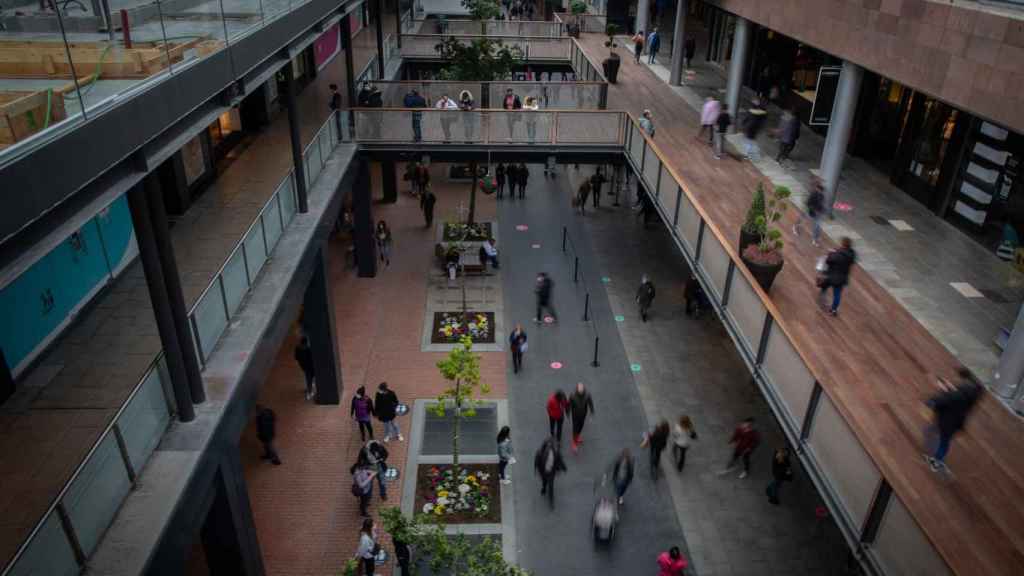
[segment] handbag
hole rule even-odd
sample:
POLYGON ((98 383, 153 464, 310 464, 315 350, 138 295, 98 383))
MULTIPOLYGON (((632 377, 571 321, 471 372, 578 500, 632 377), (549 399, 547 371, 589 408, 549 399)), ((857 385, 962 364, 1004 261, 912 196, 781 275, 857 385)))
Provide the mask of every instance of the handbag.
POLYGON ((827 261, 825 256, 821 256, 816 260, 815 270, 820 273, 826 272, 828 268, 827 261))
POLYGON ((520 351, 521 353, 525 353, 526 352, 528 348, 528 343, 524 341, 520 347, 520 351))

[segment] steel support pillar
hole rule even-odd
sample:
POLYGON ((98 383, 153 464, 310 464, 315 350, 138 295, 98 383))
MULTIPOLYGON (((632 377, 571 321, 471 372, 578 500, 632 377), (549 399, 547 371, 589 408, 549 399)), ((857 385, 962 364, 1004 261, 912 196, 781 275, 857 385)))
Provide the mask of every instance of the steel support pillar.
POLYGON ((308 213, 308 198, 306 177, 302 155, 303 150, 300 133, 299 118, 296 102, 296 85, 292 66, 290 62, 283 68, 286 84, 286 88, 284 96, 290 131, 290 139, 299 213, 308 213))
POLYGON ((820 171, 825 197, 825 204, 830 215, 837 196, 837 188, 851 132, 863 75, 863 68, 844 60, 842 67, 821 162, 820 171))
POLYGON ((142 185, 137 185, 129 191, 127 196, 141 261, 155 318, 170 376, 178 419, 184 422, 192 421, 195 416, 188 380, 181 349, 176 333, 169 299, 167 294, 145 189, 142 185))
POLYGON ((388 203, 393 203, 397 202, 398 196, 398 187, 396 171, 396 163, 393 161, 382 161, 380 164, 382 189, 383 189, 383 202, 388 203))
POLYGON ((680 86, 682 83, 683 70, 685 61, 685 29, 687 5, 686 0, 677 0, 670 70, 670 85, 680 86))
POLYGON ((378 61, 378 78, 383 80, 385 76, 384 45, 384 35, 383 26, 384 28, 383 0, 375 0, 373 6, 375 12, 376 34, 378 61))
POLYGON ((743 75, 746 67, 746 60, 750 50, 750 22, 736 15, 732 53, 728 73, 726 93, 726 104, 728 111, 734 120, 731 128, 735 130, 739 116, 739 101, 743 75))
POLYGON ((648 26, 649 5, 648 0, 637 0, 637 7, 635 27, 634 33, 640 31, 644 31, 645 37, 648 32, 647 28, 648 26))
POLYGON ((303 327, 311 345, 316 386, 316 404, 339 404, 342 382, 331 290, 327 272, 327 255, 328 245, 326 241, 319 249, 315 259, 314 272, 305 292, 303 310, 303 327))
POLYGON ((356 81, 354 67, 351 24, 352 13, 348 13, 341 19, 341 31, 342 47, 344 51, 346 78, 346 97, 347 95, 346 107, 351 107, 355 106, 356 100, 356 81))
POLYGON ((357 176, 353 185, 352 196, 354 233, 354 247, 359 277, 372 277, 376 276, 377 257, 374 236, 374 222, 372 212, 372 191, 369 166, 369 162, 364 159, 358 159, 357 176))
POLYGON ((1019 310, 1015 324, 1005 347, 1000 357, 998 366, 994 373, 992 386, 995 393, 1005 398, 1011 399, 1020 395, 1020 384, 1024 376, 1024 305, 1019 310))

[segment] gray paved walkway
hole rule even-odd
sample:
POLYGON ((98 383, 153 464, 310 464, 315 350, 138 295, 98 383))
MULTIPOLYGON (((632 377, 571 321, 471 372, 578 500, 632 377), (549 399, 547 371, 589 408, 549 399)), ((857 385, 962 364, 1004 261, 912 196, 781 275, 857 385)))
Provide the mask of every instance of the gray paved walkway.
MULTIPOLYGON (((934 336, 959 359, 985 379, 989 379, 998 361, 999 349, 992 343, 1000 329, 1012 327, 1024 295, 1024 276, 1006 262, 890 183, 888 177, 862 159, 847 155, 836 199, 854 206, 851 212, 837 212, 834 220, 824 222, 824 231, 834 239, 848 235, 856 241, 860 266, 871 274, 934 336), (965 282, 996 297, 966 298, 951 286, 952 282, 965 282), (906 221, 912 229, 904 231, 876 223, 878 218, 906 221)), ((799 208, 811 184, 812 173, 820 164, 824 138, 805 127, 790 160, 784 167, 773 161, 779 145, 766 129, 758 139, 764 158, 755 164, 774 184, 792 187, 799 208)), ((688 116, 693 118, 696 133, 698 111, 705 97, 711 94, 722 99, 725 85, 725 70, 705 60, 707 30, 695 18, 691 18, 687 29, 696 35, 698 49, 693 62, 694 75, 684 86, 673 89, 689 107, 688 116)), ((650 69, 667 83, 669 55, 665 55, 650 69)), ((775 128, 780 111, 772 107, 767 127, 775 128)), ((738 144, 743 138, 737 134, 731 140, 738 144)), ((750 101, 744 98, 740 108, 746 108, 750 101)))
POLYGON ((638 443, 648 424, 605 295, 600 288, 599 271, 582 235, 576 228, 564 190, 567 183, 564 174, 555 180, 543 180, 539 166, 533 166, 526 202, 505 199, 499 205, 506 327, 522 321, 530 343, 521 375, 509 375, 510 420, 519 463, 511 468, 515 495, 520 565, 538 575, 656 574, 655 557, 674 544, 686 549, 665 482, 651 483, 638 443), (545 398, 558 387, 569 392, 579 380, 586 383, 595 400, 596 414, 587 420, 583 447, 577 456, 568 449, 571 431, 567 424, 562 443, 568 471, 556 480, 556 508, 552 512, 539 492, 540 484, 532 469, 532 456, 548 433, 545 398), (621 513, 621 522, 615 543, 607 550, 595 548, 591 530, 591 517, 595 500, 595 487, 622 447, 634 448, 640 466, 621 513), (590 367, 594 333, 591 324, 582 322, 584 291, 572 283, 572 260, 561 252, 562 223, 567 223, 582 257, 581 270, 590 282, 591 296, 600 342, 600 368, 590 367), (533 288, 537 271, 547 271, 555 282, 553 302, 559 315, 559 324, 538 327, 530 321, 535 311, 533 288), (564 366, 557 371, 549 366, 555 360, 564 366), (525 232, 515 229, 520 223, 530 226, 525 232))
MULTIPOLYGON (((699 435, 689 452, 683 473, 665 468, 675 507, 697 572, 701 575, 801 575, 838 574, 847 550, 836 527, 826 520, 822 532, 816 536, 815 508, 821 503, 808 477, 797 469, 795 482, 782 486, 781 507, 769 505, 764 490, 770 478, 770 458, 775 447, 784 445, 785 439, 725 330, 712 312, 695 321, 684 314, 683 286, 690 272, 665 227, 652 222, 646 230, 629 207, 613 208, 603 199, 604 207, 581 218, 602 275, 610 279, 606 286, 613 313, 624 318, 617 325, 629 362, 640 367, 633 375, 648 422, 675 420, 684 412, 692 417, 699 435), (741 481, 735 474, 717 475, 731 452, 727 442, 737 421, 753 415, 764 438, 753 459, 751 475, 741 481), (634 298, 643 273, 650 275, 656 287, 656 298, 647 323, 640 322, 634 298)), ((593 171, 585 168, 570 174, 574 186, 593 171)))

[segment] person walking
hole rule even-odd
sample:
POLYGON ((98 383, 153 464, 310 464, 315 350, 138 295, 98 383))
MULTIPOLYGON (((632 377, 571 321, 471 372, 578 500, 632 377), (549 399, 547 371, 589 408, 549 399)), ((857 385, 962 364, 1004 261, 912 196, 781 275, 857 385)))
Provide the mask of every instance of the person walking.
POLYGON ((760 443, 760 433, 753 427, 754 419, 751 417, 746 419, 738 425, 730 439, 729 443, 733 445, 733 452, 729 462, 725 469, 718 474, 723 475, 728 473, 735 468, 736 462, 742 458, 743 464, 743 469, 738 478, 743 479, 748 476, 750 468, 750 456, 760 443))
POLYGON ((687 451, 692 440, 696 440, 698 436, 690 417, 685 415, 681 415, 677 423, 673 425, 672 436, 672 445, 677 471, 681 473, 685 465, 687 451))
POLYGON ((501 483, 505 485, 511 484, 511 480, 507 477, 507 466, 515 463, 515 459, 513 455, 513 449, 510 436, 510 426, 503 426, 500 430, 496 438, 497 446, 497 452, 499 459, 499 478, 501 483))
POLYGON ((435 103, 435 108, 442 111, 440 113, 440 122, 444 135, 443 142, 448 144, 451 140, 451 126, 456 119, 455 115, 450 112, 458 110, 458 104, 444 93, 439 100, 435 103))
POLYGON ((649 59, 649 64, 654 64, 655 62, 656 56, 660 48, 660 35, 657 28, 654 28, 648 36, 647 40, 649 59))
POLYGON ((313 357, 309 339, 306 334, 302 334, 293 352, 294 357, 303 372, 305 379, 305 399, 309 400, 313 398, 315 393, 315 386, 313 357))
POLYGON ((670 432, 670 426, 667 420, 662 420, 653 430, 644 434, 640 447, 648 447, 650 452, 649 455, 650 473, 653 480, 657 480, 659 475, 661 454, 667 448, 670 432))
POLYGON ((696 43, 695 39, 693 35, 688 35, 686 40, 684 44, 685 52, 685 61, 684 63, 686 68, 691 68, 692 60, 695 54, 696 47, 696 43))
POLYGON ((640 60, 644 50, 645 35, 643 30, 640 30, 631 38, 634 45, 634 55, 636 64, 640 64, 640 60))
MULTIPOLYGON (((528 141, 532 144, 536 141, 537 114, 525 114, 528 141)), ((523 110, 527 112, 537 112, 540 108, 539 103, 537 98, 533 96, 528 96, 525 100, 523 107, 523 110)))
POLYGON ((775 160, 781 165, 783 161, 788 159, 795 146, 800 134, 800 120, 791 110, 785 109, 778 128, 776 132, 779 140, 779 150, 775 160))
POLYGON ((512 355, 514 371, 515 374, 522 370, 522 365, 523 355, 526 351, 528 347, 527 340, 527 334, 523 329, 521 324, 517 323, 514 329, 509 336, 509 342, 512 355))
POLYGON ((770 503, 776 506, 780 504, 779 495, 779 491, 782 483, 788 481, 792 480, 793 474, 788 451, 784 446, 776 449, 773 456, 771 472, 772 472, 772 481, 767 485, 766 492, 770 503))
POLYGON ((688 565, 687 561, 682 555, 678 547, 673 546, 669 551, 661 553, 657 559, 659 570, 658 576, 683 576, 688 565))
POLYGON ((368 508, 372 499, 373 481, 377 475, 377 471, 370 465, 364 462, 357 461, 350 469, 353 477, 353 481, 352 490, 354 495, 358 497, 359 501, 360 515, 365 518, 369 518, 368 508))
POLYGON ((638 122, 641 128, 650 138, 654 139, 655 129, 652 119, 652 115, 650 109, 645 109, 642 114, 638 122))
POLYGON ((432 224, 434 212, 434 207, 436 203, 436 197, 431 190, 428 183, 423 200, 423 206, 424 216, 427 228, 431 228, 432 224))
POLYGON ((715 129, 719 114, 721 113, 721 104, 714 96, 707 96, 703 104, 701 111, 701 128, 698 134, 698 139, 702 139, 706 130, 707 133, 708 145, 713 147, 715 129))
POLYGON ((582 382, 578 382, 575 391, 569 399, 569 404, 570 408, 569 412, 572 422, 572 449, 574 453, 578 451, 579 446, 582 442, 581 434, 588 414, 594 414, 594 404, 591 395, 586 391, 585 386, 582 382))
POLYGON ((386 463, 389 453, 383 444, 372 438, 360 449, 357 460, 358 465, 367 465, 377 472, 376 476, 378 481, 380 492, 381 500, 386 502, 387 498, 385 481, 384 477, 388 467, 386 463))
POLYGON ((619 505, 624 504, 624 496, 633 479, 635 466, 635 460, 628 448, 624 448, 617 457, 612 467, 612 479, 615 489, 617 500, 619 505))
MULTIPOLYGON (((403 100, 403 106, 406 108, 418 109, 427 107, 427 103, 424 97, 419 94, 417 89, 413 88, 405 96, 403 100)), ((414 143, 422 141, 422 111, 414 110, 411 114, 411 119, 414 143)))
POLYGON ((541 495, 547 494, 550 508, 554 509, 554 481, 557 474, 566 471, 566 467, 557 444, 550 437, 545 439, 535 456, 534 467, 537 474, 541 477, 542 484, 541 495))
POLYGON ((361 386, 357 390, 351 401, 350 416, 356 420, 359 426, 362 441, 366 442, 366 436, 373 438, 373 433, 371 417, 374 413, 374 409, 372 400, 366 396, 365 388, 361 386))
POLYGON ((701 288, 697 277, 692 273, 684 285, 685 315, 690 317, 699 312, 700 303, 699 294, 701 288))
POLYGON ((603 173, 603 169, 600 165, 595 171, 595 172, 590 178, 592 192, 593 206, 595 210, 600 207, 600 198, 603 185, 607 180, 603 173))
POLYGON ((545 320, 542 314, 545 310, 551 315, 553 322, 557 322, 557 316, 551 302, 553 287, 553 282, 546 273, 540 272, 537 277, 536 282, 535 291, 537 302, 537 308, 534 322, 540 324, 545 320))
POLYGON ((506 169, 506 176, 511 200, 515 200, 516 192, 516 188, 518 185, 519 179, 518 166, 513 163, 509 163, 506 169))
POLYGON ((798 215, 798 220, 793 226, 794 235, 800 236, 803 219, 810 220, 811 226, 811 242, 813 246, 818 246, 821 233, 821 229, 820 220, 824 212, 824 198, 823 185, 820 178, 815 177, 812 185, 812 189, 806 200, 804 213, 798 215))
POLYGON ((714 142, 714 155, 715 159, 720 160, 724 146, 724 142, 727 132, 732 121, 727 105, 722 105, 716 120, 716 130, 714 142))
POLYGON ((585 214, 585 207, 592 190, 591 178, 587 178, 580 185, 577 192, 577 204, 581 215, 585 214))
POLYGON ((519 199, 521 200, 525 198, 525 193, 530 175, 529 170, 524 163, 519 163, 517 171, 517 176, 519 187, 519 199))
POLYGON ((843 290, 848 283, 850 271, 856 260, 856 253, 852 247, 852 241, 848 236, 840 239, 840 246, 828 254, 825 258, 824 265, 825 269, 823 277, 819 281, 819 304, 833 316, 837 316, 843 290), (830 309, 825 300, 827 291, 831 287, 834 294, 830 309))
POLYGON ((746 139, 745 146, 745 158, 755 162, 760 159, 760 150, 756 140, 767 118, 767 112, 760 107, 760 103, 755 100, 744 119, 743 126, 744 135, 746 139))
POLYGON ((640 287, 637 292, 635 299, 639 307, 639 311, 643 322, 647 322, 648 312, 655 296, 655 289, 653 283, 646 274, 643 274, 640 287))
POLYGON ((554 438, 560 445, 565 414, 569 407, 569 403, 565 393, 561 390, 557 390, 547 398, 546 408, 549 419, 550 436, 554 438))
POLYGON ((375 237, 381 261, 384 261, 387 267, 390 263, 390 251, 392 243, 392 237, 390 229, 384 220, 380 220, 377 224, 375 232, 375 237))
POLYGON ((504 164, 500 163, 497 166, 495 174, 495 178, 497 186, 497 199, 502 199, 505 186, 506 182, 506 169, 504 164))
POLYGON ((399 441, 405 441, 395 420, 397 413, 397 408, 399 404, 399 400, 395 392, 391 390, 386 382, 381 382, 378 387, 378 391, 375 396, 374 400, 376 416, 382 422, 384 430, 384 436, 383 440, 386 444, 393 438, 399 441))
POLYGON ((934 452, 923 456, 933 472, 948 471, 944 461, 948 453, 952 439, 964 426, 967 419, 983 392, 982 387, 970 371, 962 367, 957 371, 961 383, 951 388, 944 380, 940 380, 948 388, 925 402, 933 410, 935 421, 928 435, 934 437, 937 433, 938 439, 934 452))
POLYGON ((376 556, 380 550, 380 546, 377 542, 377 531, 372 518, 364 518, 361 529, 358 548, 355 556, 359 561, 362 567, 362 572, 363 576, 373 576, 376 564, 376 556))
POLYGON ((263 460, 268 460, 275 465, 281 465, 281 461, 274 445, 274 441, 276 436, 276 414, 271 408, 263 408, 258 413, 256 421, 257 437, 262 444, 264 452, 261 458, 263 460))

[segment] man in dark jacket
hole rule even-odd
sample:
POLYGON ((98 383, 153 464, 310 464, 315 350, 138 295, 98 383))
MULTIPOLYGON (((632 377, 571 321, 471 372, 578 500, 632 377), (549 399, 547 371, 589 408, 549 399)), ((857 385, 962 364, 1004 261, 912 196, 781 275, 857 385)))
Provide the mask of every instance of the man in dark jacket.
POLYGON ((591 176, 590 180, 593 194, 593 206, 596 210, 599 207, 601 194, 603 185, 607 180, 603 173, 602 167, 598 167, 595 173, 591 176))
POLYGON ((566 471, 566 467, 559 451, 558 446, 552 438, 548 437, 537 452, 535 456, 535 469, 542 480, 542 487, 541 494, 548 494, 550 508, 554 508, 554 480, 557 473, 566 471))
POLYGON ((549 276, 545 272, 540 272, 537 277, 535 290, 537 301, 537 308, 534 322, 539 324, 543 322, 542 311, 547 310, 555 322, 557 322, 557 316, 551 302, 553 283, 549 276))
POLYGON ((371 439, 360 449, 356 462, 350 470, 353 474, 359 467, 368 466, 377 473, 377 477, 380 491, 381 499, 387 501, 385 482, 385 474, 388 468, 386 463, 389 453, 385 447, 378 441, 371 439))
POLYGON ((294 358, 299 365, 303 372, 305 377, 305 397, 307 401, 314 397, 314 369, 312 352, 308 336, 302 335, 294 350, 294 358))
MULTIPOLYGON (((407 108, 427 108, 426 100, 418 92, 414 87, 403 99, 403 106, 407 108)), ((421 126, 422 116, 422 112, 414 111, 412 114, 412 126, 414 141, 418 142, 422 140, 422 131, 421 126)))
POLYGON ((819 298, 823 308, 827 308, 831 316, 836 316, 840 303, 842 291, 848 282, 850 271, 856 260, 856 254, 852 247, 852 240, 848 237, 843 237, 840 241, 840 247, 829 253, 825 262, 827 268, 823 277, 820 282, 820 291, 819 298), (833 291, 833 300, 830 308, 827 307, 825 296, 829 286, 833 291))
POLYGON ((948 452, 952 437, 963 428, 968 416, 983 393, 982 387, 966 368, 961 368, 957 371, 961 381, 958 385, 939 394, 927 401, 935 414, 934 430, 938 432, 938 441, 934 454, 924 456, 932 470, 937 472, 947 470, 944 460, 948 452))
POLYGON ((782 161, 788 159, 790 154, 794 148, 800 134, 800 120, 793 112, 788 109, 784 111, 777 133, 779 140, 779 151, 776 157, 776 162, 782 163, 782 161))
POLYGON ((273 443, 275 438, 275 424, 276 416, 273 410, 268 408, 264 408, 258 412, 256 425, 257 429, 257 436, 263 445, 264 449, 263 460, 269 460, 275 465, 280 465, 281 461, 277 453, 273 443))
POLYGON ((399 441, 404 441, 404 437, 401 435, 399 427, 395 422, 397 408, 400 403, 394 391, 390 390, 386 382, 380 382, 375 398, 375 412, 378 419, 383 423, 384 431, 384 443, 389 442, 391 438, 395 438, 399 441))
POLYGON ((423 210, 427 228, 431 228, 433 219, 434 207, 436 201, 436 196, 428 188, 425 193, 423 199, 423 210))
POLYGON ((578 451, 579 444, 582 443, 581 433, 588 415, 594 413, 594 404, 591 395, 587 392, 583 383, 579 382, 569 400, 569 415, 572 421, 572 429, 573 435, 571 447, 574 452, 578 451))
POLYGON ((641 317, 643 322, 646 322, 649 309, 655 296, 655 289, 648 276, 645 273, 642 277, 642 281, 636 296, 636 301, 639 307, 641 317))

